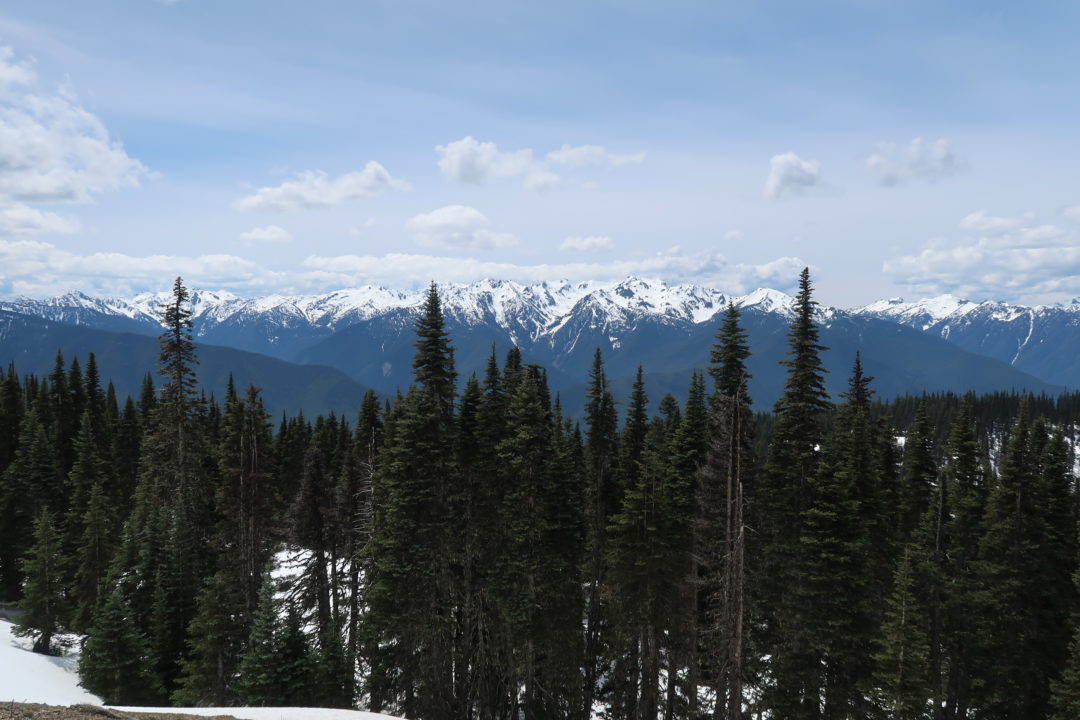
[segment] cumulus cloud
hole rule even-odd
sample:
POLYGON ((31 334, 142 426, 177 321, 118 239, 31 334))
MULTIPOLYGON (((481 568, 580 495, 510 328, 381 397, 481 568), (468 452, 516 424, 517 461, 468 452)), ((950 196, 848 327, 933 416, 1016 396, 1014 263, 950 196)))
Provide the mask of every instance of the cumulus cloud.
POLYGON ((406 225, 415 235, 418 244, 427 247, 435 247, 459 249, 490 249, 515 245, 519 241, 511 234, 494 232, 490 228, 490 221, 484 214, 472 207, 460 205, 450 205, 413 217, 406 225))
POLYGON ((1031 213, 1017 218, 993 217, 980 212, 969 215, 960 222, 965 235, 954 242, 939 239, 928 242, 919 253, 893 258, 884 264, 884 271, 900 282, 926 293, 947 292, 979 298, 1037 301, 1060 299, 1080 292, 1080 233, 1037 221, 1031 213))
POLYGON ((323 171, 306 171, 298 174, 296 178, 277 186, 259 188, 255 192, 236 201, 235 208, 244 211, 256 211, 260 210, 285 211, 330 207, 349 201, 372 196, 388 190, 411 190, 409 183, 393 176, 379 162, 369 161, 362 170, 347 173, 332 179, 323 171))
POLYGON ((0 47, 0 215, 0 234, 66 233, 77 231, 77 222, 31 207, 41 203, 89 203, 95 195, 125 187, 137 186, 148 170, 138 161, 128 156, 121 144, 113 139, 99 118, 82 107, 74 93, 65 87, 51 93, 36 91, 37 78, 31 62, 17 60, 12 48, 0 47))
POLYGON ((615 248, 613 239, 607 236, 572 236, 564 239, 560 246, 560 250, 566 252, 609 251, 615 248))
POLYGON ((482 142, 469 135, 459 140, 437 146, 438 166, 445 177, 458 182, 480 185, 491 179, 506 178, 519 178, 526 189, 541 192, 557 187, 562 183, 562 177, 551 169, 550 165, 559 165, 569 168, 578 168, 600 166, 615 167, 644 162, 645 153, 620 155, 612 153, 601 145, 564 146, 548 153, 543 161, 537 160, 531 148, 503 152, 494 142, 482 142))
POLYGON ((883 186, 895 186, 910 180, 933 182, 961 172, 966 166, 965 162, 955 151, 949 139, 940 138, 932 142, 925 141, 920 137, 916 137, 905 146, 892 143, 884 143, 879 146, 876 152, 867 157, 865 164, 867 172, 883 186))
POLYGON ((765 185, 764 192, 766 197, 775 200, 788 196, 801 195, 821 184, 820 167, 818 161, 808 161, 800 159, 793 151, 773 156, 770 161, 770 170, 765 185))
POLYGON ((495 142, 480 142, 471 136, 435 147, 439 157, 438 166, 445 177, 464 183, 481 184, 490 178, 501 178, 523 176, 536 166, 531 149, 505 152, 500 151, 495 142))
POLYGON ((269 225, 262 227, 256 227, 240 234, 239 238, 249 244, 257 244, 261 243, 280 244, 288 243, 293 240, 293 236, 285 229, 275 225, 269 225))
POLYGON ((117 294, 130 294, 148 289, 159 289, 168 279, 181 275, 193 285, 241 290, 245 288, 264 289, 286 281, 287 274, 270 271, 253 261, 232 255, 214 254, 196 256, 168 255, 135 256, 112 252, 81 254, 61 249, 50 243, 28 239, 0 240, 0 291, 8 294, 45 295, 75 289, 98 293, 117 294))
POLYGON ((394 253, 379 255, 308 256, 301 265, 279 270, 235 255, 214 254, 194 256, 172 255, 137 256, 118 253, 76 253, 33 239, 0 239, 0 294, 50 295, 76 289, 96 294, 128 295, 147 290, 163 290, 179 273, 191 287, 228 290, 242 294, 320 292, 369 284, 377 284, 400 288, 424 286, 433 278, 440 282, 470 282, 490 277, 530 283, 558 278, 572 281, 621 279, 629 275, 657 278, 669 282, 692 282, 714 286, 730 293, 744 293, 761 286, 789 289, 806 263, 798 258, 784 257, 762 264, 733 264, 716 252, 684 253, 677 248, 639 258, 621 259, 610 262, 580 262, 526 265, 430 254, 394 253))
POLYGON ((571 167, 608 166, 616 167, 626 165, 643 163, 646 153, 625 154, 621 155, 609 152, 605 147, 598 145, 591 145, 571 146, 565 143, 560 149, 548 153, 546 157, 547 161, 553 164, 563 165, 571 167))
POLYGON ((24 204, 15 203, 0 207, 0 237, 43 234, 71 234, 79 231, 80 227, 78 222, 55 213, 43 211, 24 204))

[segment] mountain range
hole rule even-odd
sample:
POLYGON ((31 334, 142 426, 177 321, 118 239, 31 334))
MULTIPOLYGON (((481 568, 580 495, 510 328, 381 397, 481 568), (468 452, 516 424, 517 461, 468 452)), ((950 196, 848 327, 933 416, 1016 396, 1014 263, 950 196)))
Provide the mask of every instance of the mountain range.
MULTIPOLYGON (((516 344, 527 362, 543 364, 569 413, 580 407, 595 347, 601 348, 616 397, 624 396, 639 362, 644 367, 650 396, 656 401, 666 392, 683 395, 692 369, 706 368, 720 313, 730 301, 740 307, 751 345, 751 392, 759 408, 768 408, 783 390, 787 327, 794 298, 766 288, 739 297, 705 287, 628 278, 620 282, 557 282, 528 285, 495 280, 439 288, 460 373, 481 372, 493 347, 500 355, 516 344)), ((247 368, 236 381, 264 386, 275 410, 315 412, 354 406, 366 386, 388 394, 410 382, 414 320, 427 290, 403 291, 367 286, 323 294, 245 298, 225 292, 191 291, 192 323, 204 370, 213 365, 219 385, 228 374, 221 363, 247 368), (287 398, 276 388, 280 382, 292 386, 287 398)), ((818 307, 830 393, 842 392, 856 349, 882 397, 926 391, 1023 389, 1051 393, 1080 386, 1080 304, 1030 307, 944 296, 911 302, 893 298, 850 309, 818 307)), ((74 292, 47 299, 13 298, 0 301, 0 361, 16 359, 20 372, 46 372, 58 347, 70 355, 96 350, 104 376, 139 377, 152 368, 154 339, 160 332, 157 316, 169 294, 144 294, 131 298, 101 298, 74 292), (140 354, 124 348, 146 343, 140 354)))

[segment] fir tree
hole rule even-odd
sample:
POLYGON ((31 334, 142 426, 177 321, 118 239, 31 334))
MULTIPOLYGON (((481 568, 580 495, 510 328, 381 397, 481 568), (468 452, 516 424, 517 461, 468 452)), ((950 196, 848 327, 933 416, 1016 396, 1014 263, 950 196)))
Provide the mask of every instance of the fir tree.
POLYGON ((771 657, 772 686, 767 689, 767 701, 777 714, 793 720, 817 717, 822 683, 820 661, 804 638, 806 622, 798 600, 806 583, 802 543, 804 514, 808 508, 811 483, 820 462, 823 437, 822 418, 831 407, 824 385, 824 370, 819 354, 827 348, 820 344, 808 269, 802 270, 790 328, 788 358, 782 362, 788 369, 784 392, 775 405, 776 422, 757 494, 755 525, 760 528, 760 545, 755 551, 757 605, 762 615, 760 625, 762 650, 771 657))
POLYGON ((14 632, 17 636, 33 638, 33 652, 47 654, 54 654, 53 639, 61 627, 66 614, 63 571, 64 561, 60 536, 54 524, 52 515, 47 508, 41 511, 34 522, 33 545, 23 562, 22 569, 26 577, 25 594, 22 604, 24 612, 18 619, 14 632))
POLYGON ((917 596, 913 554, 911 548, 906 548, 901 557, 895 576, 895 587, 888 601, 879 649, 875 656, 878 667, 876 678, 881 695, 879 703, 885 717, 891 720, 920 720, 930 717, 927 700, 930 695, 926 672, 931 647, 926 629, 930 622, 917 600, 917 596))
POLYGON ((107 704, 126 705, 152 704, 159 700, 161 688, 151 669, 153 664, 146 639, 132 621, 132 613, 118 588, 114 586, 108 594, 95 618, 88 637, 83 646, 79 667, 81 685, 104 700, 107 704))

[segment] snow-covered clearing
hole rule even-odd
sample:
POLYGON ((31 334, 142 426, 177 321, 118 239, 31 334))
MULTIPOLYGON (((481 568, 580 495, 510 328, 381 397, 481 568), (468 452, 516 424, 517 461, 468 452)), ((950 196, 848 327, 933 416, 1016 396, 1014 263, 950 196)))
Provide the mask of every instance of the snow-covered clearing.
POLYGON ((0 620, 0 702, 22 702, 55 705, 89 704, 100 705, 102 700, 78 686, 78 654, 74 652, 60 657, 52 657, 33 653, 29 649, 32 644, 29 638, 17 638, 12 634, 13 624, 5 620, 0 620))
POLYGON ((290 708, 237 707, 219 708, 180 708, 128 707, 117 707, 118 710, 139 713, 158 713, 189 714, 195 716, 214 716, 227 715, 244 720, 397 720, 390 716, 374 713, 359 711, 322 708, 290 708))
MULTIPOLYGON (((34 703, 62 706, 77 704, 102 705, 101 699, 91 694, 78 685, 78 653, 73 651, 61 657, 44 656, 30 651, 31 640, 15 637, 12 632, 13 624, 5 620, 0 620, 0 703, 34 703)), ((182 714, 197 716, 216 716, 227 715, 244 720, 397 720, 391 716, 367 712, 321 708, 259 708, 237 707, 217 708, 123 707, 118 709, 136 712, 182 714)))

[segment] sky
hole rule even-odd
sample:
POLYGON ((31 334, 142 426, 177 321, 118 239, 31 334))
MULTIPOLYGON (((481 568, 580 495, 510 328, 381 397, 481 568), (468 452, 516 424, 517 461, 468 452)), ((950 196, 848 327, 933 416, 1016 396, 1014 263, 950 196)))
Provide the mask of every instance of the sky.
POLYGON ((177 274, 190 286, 248 295, 322 292, 369 283, 404 289, 491 277, 519 281, 620 279, 628 275, 707 285, 737 294, 763 286, 789 291, 803 266, 810 266, 820 302, 840 306, 941 294, 1029 303, 1067 302, 1080 295, 1080 16, 1077 2, 815 0, 707 1, 576 0, 435 2, 431 0, 6 0, 0 7, 0 295, 48 296, 70 290, 113 296, 169 288, 177 274))

